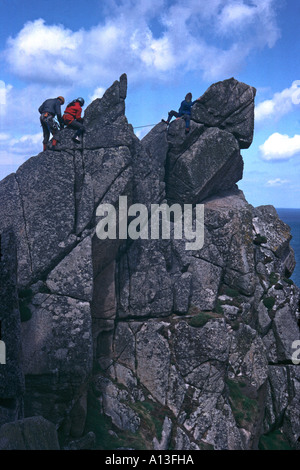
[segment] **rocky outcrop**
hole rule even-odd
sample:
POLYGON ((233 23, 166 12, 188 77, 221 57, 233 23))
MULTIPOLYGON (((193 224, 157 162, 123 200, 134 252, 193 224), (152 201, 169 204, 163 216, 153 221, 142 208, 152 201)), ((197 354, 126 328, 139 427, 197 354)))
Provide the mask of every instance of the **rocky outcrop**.
POLYGON ((215 127, 226 130, 235 136, 241 149, 249 148, 252 142, 254 123, 254 100, 256 92, 255 88, 251 87, 232 78, 211 85, 198 102, 196 107, 193 107, 193 119, 197 122, 203 123, 205 125, 215 127))
POLYGON ((3 425, 0 430, 0 450, 60 450, 56 429, 54 424, 39 416, 35 417, 32 417, 17 421, 8 423, 3 425))
MULTIPOLYGON (((289 227, 282 222, 272 206, 252 207, 235 184, 242 178, 243 162, 240 150, 249 146, 253 136, 254 89, 233 79, 212 85, 193 108, 190 134, 184 133, 184 121, 178 120, 169 125, 160 122, 140 142, 125 116, 127 77, 123 75, 105 93, 85 109, 86 133, 80 146, 72 142, 70 129, 62 129, 57 151, 48 150, 26 161, 15 174, 9 176, 0 183, 0 227, 3 241, 9 232, 17 253, 17 259, 7 279, 13 279, 12 290, 3 292, 7 300, 7 315, 16 318, 17 345, 22 345, 22 357, 11 363, 11 372, 17 384, 12 393, 17 406, 1 422, 13 422, 24 417, 42 416, 53 423, 58 431, 61 448, 113 448, 198 450, 203 449, 253 449, 267 445, 270 434, 277 436, 278 444, 297 448, 299 435, 299 372, 292 360, 292 343, 299 338, 299 289, 289 278, 295 266, 289 227), (190 233, 178 236, 178 222, 186 223, 184 208, 193 206, 193 231, 197 233, 197 206, 204 205, 204 242, 195 249, 187 249, 190 233), (151 237, 152 206, 179 209, 176 216, 167 218, 170 236, 151 237), (114 228, 119 236, 100 239, 98 207, 115 208, 114 228), (125 221, 121 205, 126 202, 131 211, 125 221), (127 224, 131 231, 136 236, 127 236, 127 224)), ((10 343, 11 330, 3 315, 3 336, 10 343)), ((8 380, 5 376, 1 399, 8 398, 8 380)), ((2 257, 9 256, 9 246, 2 243, 2 257)))
POLYGON ((242 179, 243 169, 243 160, 238 150, 250 147, 253 138, 254 120, 254 98, 257 91, 253 88, 232 78, 227 80, 213 84, 195 104, 192 109, 192 118, 191 131, 187 139, 184 133, 184 125, 181 121, 172 124, 169 133, 169 144, 167 182, 167 196, 169 200, 181 203, 198 203, 202 200, 223 190, 231 189, 235 183, 242 179))
MULTIPOLYGON (((213 195, 223 190, 231 189, 235 183, 242 179, 243 167, 243 162, 237 140, 228 132, 215 127, 206 129, 202 126, 199 127, 204 130, 200 137, 187 148, 182 154, 178 148, 171 148, 168 158, 167 179, 167 197, 170 202, 197 204, 208 197, 213 195), (199 162, 199 155, 201 155, 201 159, 199 162)), ((179 125, 174 129, 172 125, 172 132, 178 132, 179 125)), ((192 134, 188 137, 193 138, 194 125, 191 126, 192 134)))

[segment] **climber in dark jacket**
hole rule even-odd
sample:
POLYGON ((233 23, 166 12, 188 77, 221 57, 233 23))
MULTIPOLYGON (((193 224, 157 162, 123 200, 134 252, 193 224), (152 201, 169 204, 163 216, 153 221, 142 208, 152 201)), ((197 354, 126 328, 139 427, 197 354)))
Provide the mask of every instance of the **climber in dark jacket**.
POLYGON ((174 117, 178 118, 183 117, 185 120, 185 132, 187 133, 189 132, 190 124, 191 109, 192 107, 200 98, 194 101, 192 101, 192 93, 187 93, 186 97, 185 95, 185 100, 182 101, 179 109, 178 112, 171 110, 168 114, 168 119, 166 120, 161 120, 169 125, 170 122, 173 116, 174 117))
POLYGON ((50 132, 53 134, 52 149, 55 149, 56 144, 58 140, 58 134, 59 127, 55 119, 56 116, 61 128, 64 124, 61 113, 61 106, 65 103, 64 97, 60 96, 53 99, 48 99, 39 107, 40 119, 43 130, 43 150, 45 151, 47 148, 47 144, 49 140, 50 136, 50 132))
POLYGON ((82 111, 82 107, 84 104, 84 98, 80 97, 68 104, 65 110, 63 117, 64 122, 66 126, 75 129, 76 131, 72 139, 77 143, 81 143, 79 138, 85 131, 83 123, 83 119, 81 116, 82 111))

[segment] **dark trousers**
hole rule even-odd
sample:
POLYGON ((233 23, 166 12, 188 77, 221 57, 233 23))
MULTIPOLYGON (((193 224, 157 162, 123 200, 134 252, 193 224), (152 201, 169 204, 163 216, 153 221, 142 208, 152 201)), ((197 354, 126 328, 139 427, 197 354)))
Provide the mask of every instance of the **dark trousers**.
POLYGON ((74 137, 78 137, 82 135, 85 131, 85 127, 84 127, 83 123, 75 119, 74 120, 68 123, 68 121, 65 121, 65 125, 66 124, 68 128, 71 128, 76 130, 74 137))
POLYGON ((43 144, 47 144, 49 140, 50 136, 50 133, 52 133, 54 139, 58 141, 58 133, 59 127, 57 123, 52 115, 48 113, 43 113, 40 118, 41 123, 43 131, 43 144))
POLYGON ((186 113, 180 113, 173 110, 171 110, 168 114, 168 121, 169 123, 172 118, 173 117, 177 117, 175 118, 183 117, 184 121, 185 119, 186 128, 189 128, 190 126, 190 114, 186 113))

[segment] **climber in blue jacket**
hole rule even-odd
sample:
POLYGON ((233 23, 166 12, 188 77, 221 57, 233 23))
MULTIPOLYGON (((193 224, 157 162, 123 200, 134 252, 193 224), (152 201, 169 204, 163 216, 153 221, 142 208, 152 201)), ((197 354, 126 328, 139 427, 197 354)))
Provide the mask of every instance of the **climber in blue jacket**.
POLYGON ((188 133, 190 129, 190 123, 191 109, 192 107, 200 98, 194 101, 192 101, 192 93, 187 93, 186 97, 185 95, 185 100, 182 101, 179 109, 178 112, 171 110, 168 114, 168 119, 166 120, 163 119, 161 120, 169 125, 170 122, 173 116, 174 117, 178 118, 183 117, 185 120, 185 132, 188 133))
POLYGON ((63 128, 64 122, 61 115, 61 107, 65 101, 64 97, 59 96, 56 98, 48 99, 42 103, 38 110, 40 114, 40 121, 42 126, 43 132, 43 151, 47 150, 47 145, 50 137, 50 133, 54 134, 53 135, 52 145, 51 149, 55 150, 58 139, 58 132, 59 128, 57 123, 55 119, 56 116, 61 128, 63 128))

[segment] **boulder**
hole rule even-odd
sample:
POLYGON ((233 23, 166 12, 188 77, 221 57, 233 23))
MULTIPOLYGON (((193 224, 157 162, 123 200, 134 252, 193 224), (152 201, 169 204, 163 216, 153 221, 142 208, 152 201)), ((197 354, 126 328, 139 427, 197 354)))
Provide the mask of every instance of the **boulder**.
POLYGON ((205 93, 201 97, 199 101, 193 106, 192 113, 192 119, 207 126, 212 126, 227 130, 235 136, 239 143, 241 149, 248 148, 252 143, 254 127, 254 100, 256 93, 256 89, 233 78, 212 84, 205 93))
POLYGON ((4 424, 0 429, 0 450, 60 450, 56 428, 54 424, 40 416, 26 418, 10 423, 4 424))
POLYGON ((168 155, 167 186, 167 201, 180 203, 193 204, 199 203, 208 197, 228 189, 232 189, 237 181, 242 178, 243 168, 243 161, 239 151, 239 147, 235 137, 230 133, 215 127, 206 130, 198 140, 194 143, 182 154, 171 152, 168 155))

